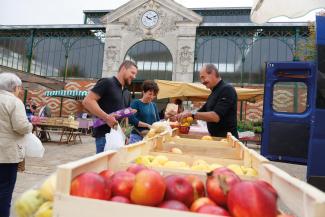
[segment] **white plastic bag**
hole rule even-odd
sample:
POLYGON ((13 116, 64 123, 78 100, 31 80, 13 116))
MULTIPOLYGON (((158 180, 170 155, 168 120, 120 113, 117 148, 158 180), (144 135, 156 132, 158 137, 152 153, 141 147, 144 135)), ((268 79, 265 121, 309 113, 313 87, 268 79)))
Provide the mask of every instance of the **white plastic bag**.
POLYGON ((23 138, 18 142, 23 145, 24 145, 25 149, 25 155, 29 157, 35 157, 42 158, 44 154, 45 149, 42 144, 42 143, 34 134, 30 133, 26 134, 25 134, 23 138))
POLYGON ((126 138, 120 126, 118 124, 116 129, 112 128, 111 129, 110 133, 105 134, 106 142, 104 149, 104 151, 113 150, 117 150, 124 146, 125 144, 125 140, 126 138))

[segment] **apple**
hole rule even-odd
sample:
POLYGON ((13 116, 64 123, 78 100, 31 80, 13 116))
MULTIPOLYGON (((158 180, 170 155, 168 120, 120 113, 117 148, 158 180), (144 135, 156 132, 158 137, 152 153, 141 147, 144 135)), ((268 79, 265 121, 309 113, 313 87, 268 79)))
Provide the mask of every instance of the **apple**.
POLYGON ((107 185, 103 177, 96 173, 92 172, 86 172, 79 175, 73 179, 71 183, 70 194, 74 196, 84 197, 97 199, 108 200, 110 197, 110 192, 107 191, 107 185))
POLYGON ((220 216, 225 216, 230 217, 230 215, 224 208, 214 205, 204 205, 199 208, 197 212, 200 213, 210 214, 220 216))
POLYGON ((130 204, 131 202, 128 198, 121 196, 115 196, 111 198, 111 201, 123 203, 127 203, 130 204))
POLYGON ((227 172, 235 174, 233 171, 226 167, 221 167, 217 168, 212 171, 213 175, 223 174, 223 173, 227 172))
POLYGON ((178 210, 185 211, 189 211, 188 207, 183 203, 179 201, 175 200, 167 200, 169 201, 165 201, 161 203, 158 207, 163 208, 178 210))
POLYGON ((132 190, 134 183, 135 179, 135 175, 133 173, 125 171, 118 171, 120 172, 116 172, 111 178, 110 183, 109 183, 112 194, 112 196, 123 196, 127 198, 130 198, 130 194, 132 190))
POLYGON ((278 217, 295 217, 293 215, 281 214, 279 215, 276 216, 278 217))
POLYGON ((200 198, 199 198, 192 203, 190 210, 193 212, 197 212, 199 208, 205 205, 216 205, 214 201, 213 202, 210 198, 206 197, 202 197, 200 198))
POLYGON ((189 207, 190 207, 194 200, 194 191, 192 185, 185 177, 178 175, 170 175, 165 178, 166 185, 166 189, 165 200, 177 200, 182 202, 189 207))
POLYGON ((277 200, 274 196, 272 192, 267 189, 263 188, 258 182, 254 181, 244 181, 234 185, 230 190, 228 194, 228 198, 227 205, 228 203, 228 208, 233 217, 276 217, 278 213, 277 210, 277 200))
POLYGON ((148 168, 143 165, 139 164, 132 164, 127 168, 127 172, 132 172, 130 173, 136 174, 142 170, 145 169, 146 169, 148 168))
POLYGON ((194 200, 198 199, 198 198, 206 196, 205 195, 205 189, 203 181, 197 176, 195 175, 189 175, 185 177, 192 185, 194 193, 194 200))
POLYGON ((110 169, 107 169, 102 171, 98 174, 103 177, 107 184, 109 185, 110 180, 114 173, 115 172, 110 169))
POLYGON ((141 205, 156 206, 162 202, 163 201, 166 189, 166 184, 164 179, 159 173, 155 171, 150 169, 146 169, 141 171, 136 174, 135 179, 134 185, 130 196, 131 200, 133 203, 141 205))
POLYGON ((207 194, 210 199, 211 199, 218 205, 225 207, 227 203, 227 194, 235 184, 241 182, 241 179, 233 172, 228 169, 224 168, 217 168, 219 169, 215 169, 213 172, 206 174, 208 175, 206 183, 207 194))
POLYGON ((265 181, 261 180, 256 180, 255 182, 259 184, 264 188, 268 190, 274 195, 276 199, 278 198, 278 194, 276 190, 274 189, 272 185, 265 181))

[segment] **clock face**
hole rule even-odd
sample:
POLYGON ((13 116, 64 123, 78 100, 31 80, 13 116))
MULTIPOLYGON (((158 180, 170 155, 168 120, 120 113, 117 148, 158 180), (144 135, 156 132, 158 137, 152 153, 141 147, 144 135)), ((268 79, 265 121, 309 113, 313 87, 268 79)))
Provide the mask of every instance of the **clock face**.
POLYGON ((158 23, 159 17, 157 13, 158 12, 156 12, 152 10, 149 10, 145 12, 142 17, 142 24, 146 27, 150 28, 154 26, 158 23))

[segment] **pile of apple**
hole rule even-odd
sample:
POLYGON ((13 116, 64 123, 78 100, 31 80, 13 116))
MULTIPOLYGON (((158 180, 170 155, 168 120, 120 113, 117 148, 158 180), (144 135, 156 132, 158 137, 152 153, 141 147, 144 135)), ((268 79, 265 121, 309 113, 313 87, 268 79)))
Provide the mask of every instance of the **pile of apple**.
POLYGON ((246 217, 289 217, 289 215, 278 214, 277 201, 278 196, 276 190, 268 183, 260 180, 254 181, 242 181, 234 172, 229 169, 224 167, 216 169, 208 174, 205 186, 200 177, 193 175, 171 175, 164 177, 155 170, 149 169, 142 165, 132 164, 124 171, 113 172, 112 170, 105 170, 99 173, 87 172, 81 174, 73 179, 71 185, 71 195, 90 198, 133 204, 158 207, 163 208, 209 214, 219 216, 246 217))

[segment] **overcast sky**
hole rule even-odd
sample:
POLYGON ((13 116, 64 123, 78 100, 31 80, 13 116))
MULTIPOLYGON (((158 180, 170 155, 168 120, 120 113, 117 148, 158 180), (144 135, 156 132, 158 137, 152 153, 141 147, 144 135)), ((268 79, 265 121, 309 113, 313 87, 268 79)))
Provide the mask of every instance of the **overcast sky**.
MULTIPOLYGON (((97 10, 114 9, 129 1, 127 0, 0 0, 0 25, 27 25, 50 24, 83 24, 83 10, 97 10)), ((174 0, 188 8, 215 7, 251 7, 253 0, 174 0)), ((315 12, 311 12, 305 17, 293 20, 294 21, 309 21, 314 20, 315 12)), ((288 19, 282 18, 276 18, 271 21, 289 21, 288 19)))

